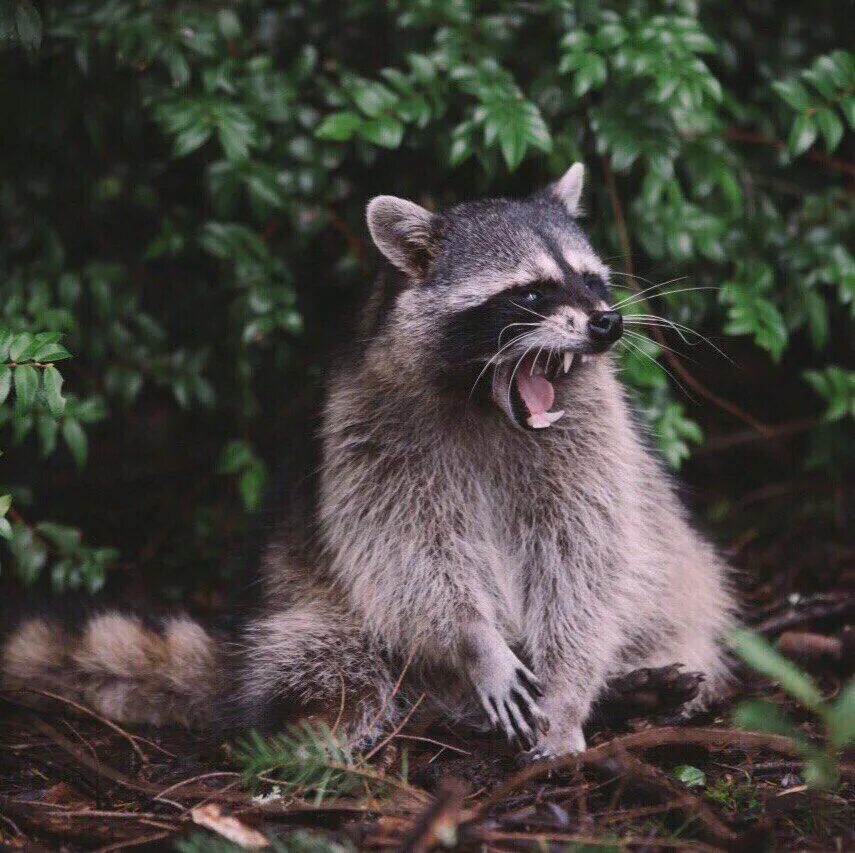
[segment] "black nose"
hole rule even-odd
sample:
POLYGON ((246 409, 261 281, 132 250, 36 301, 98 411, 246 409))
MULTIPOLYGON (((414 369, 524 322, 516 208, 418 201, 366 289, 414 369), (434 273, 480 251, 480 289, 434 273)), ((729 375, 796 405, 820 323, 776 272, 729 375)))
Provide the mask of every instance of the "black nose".
POLYGON ((589 316, 588 325, 589 334, 594 341, 610 344, 619 339, 623 332, 623 324, 622 315, 616 311, 607 311, 603 312, 594 312, 589 316))

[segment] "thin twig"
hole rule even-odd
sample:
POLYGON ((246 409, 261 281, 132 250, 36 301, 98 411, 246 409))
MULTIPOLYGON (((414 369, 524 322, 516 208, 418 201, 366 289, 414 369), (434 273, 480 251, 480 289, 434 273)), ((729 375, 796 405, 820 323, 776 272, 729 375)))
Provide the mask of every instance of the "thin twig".
POLYGON ((46 690, 29 687, 23 687, 17 692, 30 692, 42 695, 66 704, 85 714, 89 715, 127 740, 144 764, 148 763, 149 759, 136 742, 135 737, 112 721, 102 716, 93 710, 67 697, 46 690))
POLYGON ((395 734, 396 739, 402 739, 411 740, 429 743, 436 745, 463 755, 472 755, 472 752, 435 739, 422 736, 403 734, 395 734))
POLYGON ((398 734, 405 726, 424 699, 426 694, 422 693, 401 722, 390 734, 376 745, 368 754, 364 756, 364 760, 368 761, 398 734))
POLYGON ((416 652, 418 644, 414 642, 408 656, 393 688, 389 695, 385 698, 378 712, 367 728, 368 732, 379 722, 388 706, 399 690, 408 669, 416 652))
POLYGON ((189 784, 207 779, 226 776, 241 777, 242 774, 232 771, 218 771, 207 773, 176 782, 163 790, 153 798, 158 799, 165 795, 189 784))

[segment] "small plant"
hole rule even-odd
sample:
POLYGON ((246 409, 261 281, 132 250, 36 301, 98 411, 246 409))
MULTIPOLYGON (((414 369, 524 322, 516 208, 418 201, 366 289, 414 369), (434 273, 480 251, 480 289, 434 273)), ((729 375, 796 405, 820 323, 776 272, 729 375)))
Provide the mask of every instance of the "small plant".
POLYGON ((673 769, 672 774, 673 778, 689 787, 704 787, 706 784, 706 775, 703 771, 696 767, 691 765, 679 765, 673 769))
POLYGON ((837 785, 839 776, 838 761, 840 752, 855 742, 855 680, 848 682, 834 702, 826 702, 812 679, 770 645, 764 638, 753 632, 741 629, 734 632, 732 642, 734 650, 752 669, 774 681, 803 707, 817 717, 823 728, 823 746, 817 746, 790 720, 785 716, 777 705, 763 701, 744 702, 736 709, 735 722, 740 728, 786 736, 797 745, 805 761, 805 782, 813 787, 831 788, 837 785))
POLYGON ((705 790, 704 795, 707 799, 715 803, 726 811, 739 814, 754 819, 758 818, 762 810, 762 801, 758 795, 756 786, 746 782, 737 782, 727 778, 721 778, 705 790))
POLYGON ((354 753, 346 742, 325 724, 303 722, 289 726, 286 733, 265 738, 254 731, 238 745, 236 757, 248 780, 260 778, 280 786, 290 792, 314 792, 316 804, 327 798, 361 794, 377 797, 387 795, 391 787, 404 789, 417 797, 423 797, 423 793, 407 785, 406 755, 403 759, 400 778, 387 776, 370 765, 367 759, 354 753))

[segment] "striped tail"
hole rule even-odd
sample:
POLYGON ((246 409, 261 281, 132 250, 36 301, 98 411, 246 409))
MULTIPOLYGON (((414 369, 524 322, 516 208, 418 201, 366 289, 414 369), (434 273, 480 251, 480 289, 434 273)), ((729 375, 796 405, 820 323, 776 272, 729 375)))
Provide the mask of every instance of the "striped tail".
POLYGON ((23 618, 0 645, 0 686, 17 701, 32 707, 57 707, 51 693, 89 708, 115 721, 134 724, 206 726, 216 719, 223 679, 224 643, 186 614, 154 621, 112 610, 87 616, 76 628, 49 617, 33 616, 23 618))

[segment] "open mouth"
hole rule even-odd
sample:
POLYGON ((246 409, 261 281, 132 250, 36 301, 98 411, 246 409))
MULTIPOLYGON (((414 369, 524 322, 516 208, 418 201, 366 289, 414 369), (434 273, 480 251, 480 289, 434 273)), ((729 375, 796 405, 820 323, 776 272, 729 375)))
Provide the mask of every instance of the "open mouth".
POLYGON ((496 368, 493 378, 493 396, 497 403, 519 427, 535 430, 548 428, 564 415, 564 410, 552 410, 555 400, 555 384, 566 380, 585 357, 577 353, 566 351, 558 354, 528 354, 520 361, 501 364, 496 368))

